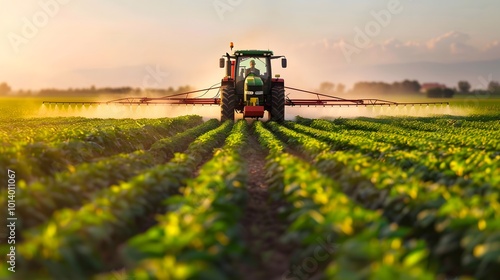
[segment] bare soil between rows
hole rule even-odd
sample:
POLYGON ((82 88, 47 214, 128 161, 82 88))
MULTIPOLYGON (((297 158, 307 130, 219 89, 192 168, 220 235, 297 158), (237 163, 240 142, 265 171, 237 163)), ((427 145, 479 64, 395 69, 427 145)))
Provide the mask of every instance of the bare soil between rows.
POLYGON ((295 248, 293 245, 281 243, 280 239, 284 234, 288 226, 286 222, 279 218, 279 209, 284 205, 284 201, 275 201, 271 199, 270 191, 266 182, 266 168, 265 170, 267 152, 261 147, 252 131, 250 131, 247 145, 242 155, 247 163, 248 173, 248 182, 247 186, 248 196, 248 200, 244 210, 244 215, 241 222, 244 230, 244 239, 249 250, 250 254, 249 258, 250 262, 244 265, 239 271, 243 280, 266 279, 272 280, 282 278, 289 268, 290 258, 295 248))

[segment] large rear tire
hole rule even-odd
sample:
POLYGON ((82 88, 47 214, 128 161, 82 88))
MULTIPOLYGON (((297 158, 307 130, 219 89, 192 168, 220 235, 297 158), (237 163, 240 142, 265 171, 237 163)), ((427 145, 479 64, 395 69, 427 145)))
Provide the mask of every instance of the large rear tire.
POLYGON ((271 97, 271 102, 272 100, 270 115, 270 120, 272 121, 279 122, 283 122, 285 118, 285 94, 284 87, 282 86, 274 86, 273 88, 272 86, 271 97))
POLYGON ((221 92, 221 122, 223 122, 229 120, 234 121, 235 110, 236 102, 236 96, 234 87, 230 86, 223 86, 221 92))

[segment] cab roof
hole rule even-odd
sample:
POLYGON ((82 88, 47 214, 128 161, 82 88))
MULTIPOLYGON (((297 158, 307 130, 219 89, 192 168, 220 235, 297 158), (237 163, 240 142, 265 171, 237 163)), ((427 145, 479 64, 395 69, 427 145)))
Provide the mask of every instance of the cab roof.
POLYGON ((233 53, 237 56, 272 56, 273 54, 273 52, 269 50, 238 50, 233 53))

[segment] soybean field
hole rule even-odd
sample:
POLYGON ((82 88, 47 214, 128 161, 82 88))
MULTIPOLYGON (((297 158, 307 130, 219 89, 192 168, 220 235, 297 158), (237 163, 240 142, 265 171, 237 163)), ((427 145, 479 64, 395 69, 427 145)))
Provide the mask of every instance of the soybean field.
POLYGON ((380 279, 497 279, 500 274, 500 120, 499 105, 489 104, 487 109, 464 116, 323 118, 313 119, 299 117, 282 123, 240 120, 233 123, 189 115, 167 118, 133 119, 104 119, 76 117, 29 117, 3 116, 0 125, 0 169, 3 175, 0 202, 3 223, 1 249, 5 258, 0 267, 0 279, 380 279))

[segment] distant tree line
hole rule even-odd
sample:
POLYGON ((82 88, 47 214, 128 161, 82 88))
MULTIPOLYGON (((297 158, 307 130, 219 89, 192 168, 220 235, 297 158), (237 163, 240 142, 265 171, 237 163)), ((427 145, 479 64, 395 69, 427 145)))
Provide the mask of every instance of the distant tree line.
POLYGON ((458 83, 457 94, 460 95, 471 95, 489 97, 487 96, 500 97, 500 83, 497 81, 491 81, 489 82, 486 90, 482 89, 479 89, 471 90, 471 84, 467 81, 459 81, 458 83))
POLYGON ((345 85, 344 85, 340 83, 337 85, 333 84, 335 83, 328 82, 324 82, 320 84, 320 86, 319 91, 323 93, 330 94, 343 94, 345 90, 345 85))
POLYGON ((191 86, 187 85, 185 86, 180 86, 176 89, 175 89, 172 87, 170 87, 166 89, 152 89, 154 88, 146 89, 145 92, 148 93, 152 93, 158 95, 163 95, 161 96, 167 95, 171 95, 186 92, 192 91, 194 90, 191 86))
POLYGON ((383 82, 359 82, 355 84, 351 92, 356 94, 361 93, 391 94, 410 94, 419 93, 421 89, 421 84, 417 81, 405 80, 401 82, 395 82, 391 84, 383 82))
POLYGON ((112 87, 96 88, 93 86, 89 88, 61 89, 42 89, 39 93, 40 96, 52 96, 56 95, 61 96, 80 96, 85 95, 108 94, 114 94, 127 95, 125 94, 135 95, 142 94, 150 96, 153 95, 168 95, 180 93, 185 92, 192 90, 191 86, 181 86, 176 89, 172 87, 165 89, 148 88, 146 89, 127 87, 112 87))
POLYGON ((10 86, 6 83, 0 83, 0 96, 3 96, 15 93, 16 96, 43 96, 41 97, 50 96, 68 96, 72 97, 91 96, 102 94, 132 95, 162 96, 175 94, 193 90, 191 86, 180 86, 176 89, 172 87, 165 89, 147 88, 147 89, 128 87, 107 87, 97 88, 93 86, 86 88, 73 88, 63 89, 51 88, 41 89, 40 91, 22 90, 18 90, 17 92, 13 92, 10 86))
POLYGON ((7 95, 11 93, 11 88, 7 83, 3 82, 4 83, 0 83, 0 96, 7 95))
POLYGON ((432 98, 452 98, 455 94, 456 93, 455 89, 447 88, 430 88, 432 89, 428 89, 425 93, 427 97, 432 98))
POLYGON ((42 89, 36 94, 39 96, 89 96, 99 94, 126 94, 139 93, 141 89, 135 89, 131 87, 111 87, 97 88, 93 86, 89 88, 76 88, 60 89, 52 88, 42 89))
POLYGON ((471 90, 472 86, 468 81, 459 81, 456 88, 450 88, 443 85, 429 88, 424 88, 417 80, 403 80, 405 81, 391 83, 381 82, 368 82, 364 81, 355 83, 352 89, 346 92, 343 84, 336 85, 330 82, 325 82, 321 83, 318 91, 327 94, 344 94, 363 96, 361 95, 371 94, 392 96, 397 95, 423 95, 430 98, 451 98, 456 95, 470 95, 472 94, 484 96, 496 96, 500 97, 500 83, 496 81, 491 81, 486 90, 471 90))
POLYGON ((352 89, 347 92, 345 85, 341 84, 336 85, 330 82, 324 82, 320 84, 319 91, 326 94, 338 94, 340 95, 345 93, 348 94, 358 95, 369 94, 385 95, 406 94, 415 94, 420 93, 421 87, 420 83, 418 81, 410 80, 405 80, 401 82, 388 83, 384 82, 370 82, 364 81, 355 83, 352 89))

